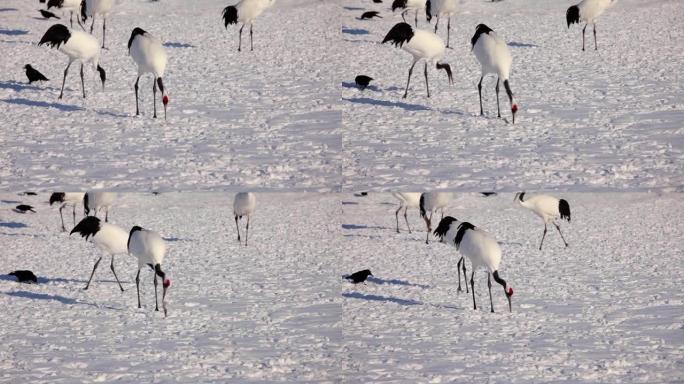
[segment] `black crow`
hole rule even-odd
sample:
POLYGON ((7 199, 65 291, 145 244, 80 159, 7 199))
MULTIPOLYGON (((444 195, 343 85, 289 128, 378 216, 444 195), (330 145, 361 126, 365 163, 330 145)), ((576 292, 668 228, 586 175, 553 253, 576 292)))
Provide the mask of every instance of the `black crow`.
POLYGON ((26 270, 18 270, 13 272, 9 273, 10 276, 14 276, 16 277, 18 282, 21 283, 37 283, 37 278, 32 271, 26 270))
POLYGON ((382 0, 373 0, 374 3, 382 3, 382 0))
POLYGON ((495 192, 480 192, 480 194, 484 196, 484 197, 495 196, 498 194, 495 192))
POLYGON ((368 12, 364 12, 360 18, 362 20, 367 19, 371 19, 374 17, 382 18, 383 17, 379 15, 379 12, 375 11, 366 11, 368 12))
POLYGON ((49 81, 49 79, 47 78, 41 73, 35 69, 29 64, 26 64, 24 67, 26 75, 30 84, 36 81, 49 81))
POLYGON ((36 196, 37 194, 36 192, 26 191, 22 193, 20 193, 20 195, 31 196, 36 196))
POLYGON ((374 79, 370 77, 365 75, 360 75, 356 76, 355 81, 356 85, 362 90, 364 90, 369 84, 369 83, 374 79))
POLYGON ((36 212, 33 208, 35 208, 29 205, 27 205, 22 204, 15 207, 15 211, 21 213, 26 213, 27 211, 36 212))
POLYGON ((359 271, 349 275, 342 277, 350 281, 351 283, 356 284, 363 282, 366 280, 368 276, 373 276, 370 270, 366 269, 366 270, 359 271))
POLYGON ((57 16, 53 13, 45 10, 39 10, 42 16, 47 19, 54 18, 59 19, 61 18, 57 16))

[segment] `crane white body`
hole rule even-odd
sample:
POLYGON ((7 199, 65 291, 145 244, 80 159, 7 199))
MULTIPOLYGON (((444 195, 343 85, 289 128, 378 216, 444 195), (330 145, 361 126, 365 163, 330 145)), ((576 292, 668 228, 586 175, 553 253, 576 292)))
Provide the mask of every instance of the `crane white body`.
POLYGON ((617 0, 584 0, 576 5, 569 7, 566 13, 566 20, 569 28, 571 24, 583 22, 586 23, 582 30, 582 50, 585 51, 585 31, 588 24, 592 24, 595 43, 595 50, 597 50, 596 25, 596 19, 606 10, 617 2, 617 0))
POLYGON ((245 246, 247 246, 248 238, 248 232, 249 228, 250 218, 256 207, 256 197, 254 193, 250 192, 241 192, 235 195, 233 205, 233 209, 235 220, 238 236, 238 243, 241 239, 239 228, 239 220, 244 216, 246 216, 246 225, 245 242, 245 246))
MULTIPOLYGON (((488 275, 488 285, 490 297, 491 312, 494 312, 492 296, 491 295, 491 279, 490 274, 494 276, 495 281, 502 285, 509 303, 509 311, 511 308, 511 298, 513 291, 499 275, 499 270, 502 258, 502 251, 495 237, 485 231, 478 228, 467 222, 461 222, 452 217, 445 217, 440 223, 438 227, 435 231, 435 235, 439 237, 441 242, 448 243, 456 247, 459 252, 471 261, 472 265, 471 280, 470 280, 473 297, 473 303, 474 309, 477 309, 475 300, 474 283, 474 274, 476 269, 482 267, 486 268, 488 275)), ((465 262, 463 265, 464 279, 466 277, 465 272, 465 262)), ((459 276, 459 289, 460 287, 460 274, 459 276)))
POLYGON ((440 209, 441 213, 441 217, 444 218, 444 210, 451 201, 454 195, 450 192, 426 192, 421 194, 419 202, 420 213, 425 222, 427 227, 426 244, 429 244, 429 237, 432 230, 432 217, 433 213, 440 209))
POLYGON ((153 117, 157 118, 156 107, 156 91, 158 85, 162 94, 162 100, 166 118, 166 110, 169 99, 163 84, 163 78, 168 60, 166 51, 162 44, 161 40, 140 28, 135 28, 132 33, 128 43, 129 54, 137 66, 138 70, 138 74, 134 85, 136 100, 136 115, 139 115, 139 108, 138 85, 140 77, 145 74, 149 73, 154 76, 153 85, 153 97, 154 113, 153 117))
POLYGON ((398 234, 400 232, 399 227, 399 222, 398 215, 402 208, 404 208, 404 216, 405 220, 409 233, 411 232, 410 226, 407 217, 407 212, 408 208, 419 208, 421 192, 393 192, 392 195, 399 200, 400 204, 398 208, 395 213, 396 221, 396 230, 398 234))
POLYGON ((55 24, 48 29, 41 39, 38 45, 46 44, 53 48, 57 48, 61 52, 69 57, 69 62, 64 72, 64 77, 59 99, 63 98, 64 85, 69 68, 73 62, 77 61, 81 63, 80 73, 83 93, 83 97, 86 97, 83 72, 84 64, 92 64, 95 70, 99 72, 102 83, 103 89, 106 81, 106 75, 104 70, 99 64, 100 52, 100 48, 96 39, 91 35, 82 31, 70 29, 61 24, 55 24))
POLYGON ((138 268, 136 276, 136 285, 138 301, 138 308, 141 308, 139 288, 140 274, 140 270, 146 266, 150 267, 154 272, 155 302, 155 310, 158 311, 157 288, 157 276, 161 277, 163 284, 162 306, 166 317, 167 311, 165 303, 165 298, 167 290, 171 286, 171 281, 162 270, 161 266, 167 251, 166 243, 162 237, 157 233, 153 231, 144 229, 138 226, 134 226, 130 231, 128 236, 127 247, 129 253, 138 258, 138 268))
MULTIPOLYGON (((101 220, 93 216, 87 216, 76 225, 70 234, 79 233, 86 241, 90 240, 94 244, 101 250, 111 256, 111 261, 110 268, 116 279, 122 292, 124 290, 119 281, 114 268, 114 256, 128 253, 127 245, 128 237, 128 233, 118 226, 101 222, 101 220)), ((87 290, 98 266, 103 256, 100 256, 96 262, 86 286, 84 289, 87 290)))
POLYGON ((478 85, 478 89, 480 101, 481 115, 483 115, 482 99, 482 95, 481 91, 483 78, 489 74, 497 75, 496 92, 498 117, 501 117, 499 102, 499 83, 503 81, 511 106, 513 124, 515 121, 515 115, 518 109, 517 105, 513 101, 513 94, 510 88, 509 79, 512 62, 512 58, 510 50, 505 40, 484 24, 480 24, 476 29, 475 34, 471 40, 472 47, 472 51, 481 66, 481 77, 478 85))
POLYGON ((425 64, 424 73, 426 81, 427 96, 430 97, 427 69, 429 63, 435 64, 437 69, 443 69, 447 72, 449 83, 452 84, 452 77, 450 65, 442 62, 445 52, 445 46, 444 42, 439 36, 432 32, 427 30, 415 29, 406 23, 398 23, 391 29, 385 37, 382 43, 390 42, 413 56, 412 64, 409 70, 408 78, 405 93, 403 97, 407 97, 408 90, 413 69, 416 63, 421 60, 425 60, 425 64))
POLYGON ((447 40, 446 47, 449 48, 450 32, 450 25, 451 17, 455 16, 457 9, 457 5, 456 0, 427 0, 426 7, 426 12, 427 16, 429 22, 432 17, 436 17, 435 27, 434 32, 437 33, 440 18, 447 17, 447 40))
POLYGON ((515 194, 515 200, 522 206, 532 211, 536 215, 541 218, 544 224, 544 232, 540 243, 539 250, 541 250, 545 236, 547 232, 547 225, 552 224, 556 227, 566 247, 568 246, 560 230, 560 226, 556 222, 557 219, 567 220, 568 222, 571 220, 569 204, 564 200, 547 195, 534 195, 530 196, 523 192, 515 194))
POLYGON ((103 35, 102 48, 105 48, 106 28, 106 22, 107 18, 113 7, 115 3, 115 0, 86 0, 82 3, 86 7, 81 7, 81 19, 85 22, 89 18, 93 19, 90 29, 90 32, 92 35, 95 22, 96 16, 99 16, 103 18, 103 35))
POLYGON ((83 200, 84 204, 84 210, 87 215, 89 215, 91 210, 93 211, 93 215, 97 217, 97 212, 101 210, 105 210, 105 221, 108 222, 108 212, 112 205, 116 199, 117 194, 113 192, 109 192, 98 190, 93 190, 86 193, 83 200))
POLYGON ((226 28, 230 24, 243 23, 239 31, 239 44, 238 51, 241 51, 241 37, 242 31, 245 25, 250 25, 250 48, 253 52, 253 24, 257 17, 261 15, 264 11, 272 6, 275 2, 275 0, 242 0, 234 5, 226 7, 223 12, 224 23, 226 28))
POLYGON ((56 192, 51 195, 50 200, 50 205, 52 205, 59 202, 60 206, 59 210, 61 221, 63 231, 67 231, 64 225, 62 211, 66 206, 71 206, 73 210, 73 225, 75 225, 75 212, 76 206, 82 204, 85 193, 81 192, 56 192))

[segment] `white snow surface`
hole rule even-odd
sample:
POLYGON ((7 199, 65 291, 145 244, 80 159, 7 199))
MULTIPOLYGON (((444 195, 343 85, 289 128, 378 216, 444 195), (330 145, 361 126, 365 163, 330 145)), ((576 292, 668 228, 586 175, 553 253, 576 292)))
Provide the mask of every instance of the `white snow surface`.
MULTIPOLYGON (((340 71, 342 79, 344 170, 343 189, 408 190, 444 188, 474 191, 485 190, 550 189, 579 191, 681 189, 684 183, 684 88, 681 81, 684 70, 684 29, 681 24, 684 2, 677 0, 620 0, 597 20, 598 51, 594 50, 591 25, 587 29, 587 52, 581 51, 581 29, 584 25, 567 28, 565 13, 573 0, 509 0, 498 2, 471 0, 459 1, 458 13, 451 21, 451 46, 443 59, 451 65, 455 84, 449 87, 445 72, 428 67, 431 97, 426 97, 422 61, 414 69, 408 98, 402 99, 412 56, 381 41, 394 24, 401 22, 400 11, 392 14, 388 0, 379 5, 366 0, 349 0, 344 7, 341 48, 351 60, 340 71), (495 77, 486 77, 483 83, 484 118, 480 116, 477 87, 481 69, 471 50, 470 41, 478 24, 486 23, 508 42, 513 58, 510 84, 519 108, 515 125, 510 124, 510 106, 502 84, 500 98, 503 119, 496 119, 495 77), (375 79, 365 91, 357 90, 353 78, 362 73, 375 79), (379 10, 383 19, 357 20, 362 11, 379 10)), ((446 19, 441 19, 438 34, 446 41, 446 19)), ((424 14, 419 14, 419 28, 435 29, 426 23, 424 14)), ((413 25, 414 16, 410 12, 405 19, 413 25)))
MULTIPOLYGON (((106 49, 100 59, 109 79, 103 93, 97 73, 90 67, 85 68, 87 99, 80 97, 79 65, 73 65, 68 74, 64 99, 57 99, 68 57, 37 42, 54 22, 68 23, 68 12, 60 21, 41 19, 38 1, 3 0, 0 9, 0 109, 3 125, 0 129, 0 188, 10 191, 27 188, 79 189, 99 186, 121 191, 164 190, 235 190, 246 187, 256 190, 299 190, 328 191, 340 185, 341 120, 339 83, 335 84, 334 74, 340 60, 330 41, 339 37, 338 6, 322 0, 282 0, 262 14, 254 23, 254 51, 237 52, 239 24, 224 28, 221 12, 231 2, 212 0, 117 1, 107 21, 106 49), (126 49, 130 33, 137 26, 160 38, 170 56, 164 83, 170 98, 168 121, 164 121, 160 93, 157 100, 162 119, 152 120, 152 76, 140 78, 141 116, 135 117, 134 83, 138 72, 126 49), (23 66, 29 62, 52 81, 27 85, 23 66)), ((102 19, 96 20, 94 35, 102 41, 102 19)), ((249 27, 243 31, 243 47, 249 47, 249 27)))
POLYGON ((70 383, 77 382, 182 382, 423 383, 468 382, 513 383, 565 382, 582 383, 675 383, 684 381, 684 294, 681 289, 684 229, 680 220, 684 207, 681 194, 631 193, 563 193, 572 208, 572 223, 561 224, 570 248, 564 248, 554 228, 549 229, 543 252, 537 250, 543 223, 530 212, 515 204, 511 193, 485 198, 477 194, 457 194, 446 214, 468 221, 496 236, 504 252, 500 275, 514 288, 513 312, 509 314, 501 287, 493 284, 495 312, 490 314, 484 270, 475 273, 478 310, 472 310, 471 295, 457 292, 456 249, 436 242, 424 244, 425 228, 415 208, 408 212, 415 233, 395 232, 394 212, 399 203, 389 194, 259 194, 247 248, 237 243, 229 193, 122 194, 110 213, 111 222, 126 228, 137 225, 160 232, 170 248, 163 267, 173 282, 168 295, 169 317, 154 311, 152 276, 148 269, 141 272, 142 309, 137 309, 134 280, 137 265, 134 257, 117 257, 115 266, 126 291, 120 292, 104 258, 88 291, 82 290, 100 251, 79 237, 61 232, 57 208, 47 206, 48 195, 28 196, 0 193, 0 307, 0 382, 70 383), (39 285, 20 285, 4 274, 16 269, 31 269, 39 276, 39 285), (342 280, 341 275, 368 268, 375 274, 366 284, 353 285, 342 280), (19 203, 34 205, 38 213, 20 214, 10 210, 19 203))

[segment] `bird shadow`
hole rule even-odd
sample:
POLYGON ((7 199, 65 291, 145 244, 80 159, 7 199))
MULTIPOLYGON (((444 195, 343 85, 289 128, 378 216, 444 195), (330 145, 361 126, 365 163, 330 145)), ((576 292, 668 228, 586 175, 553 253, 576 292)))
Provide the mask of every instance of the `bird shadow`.
POLYGON ((7 204, 21 204, 21 201, 9 200, 0 200, 0 203, 7 204))
POLYGON ((192 242, 196 240, 190 239, 186 239, 175 237, 165 237, 163 238, 165 241, 172 242, 192 242))
POLYGON ((381 285, 396 285, 413 287, 417 287, 427 289, 432 287, 429 285, 420 284, 412 283, 408 281, 404 280, 394 279, 388 280, 379 278, 372 276, 368 276, 366 281, 381 285))
POLYGON ((499 242, 498 240, 498 244, 503 245, 523 246, 523 244, 519 242, 500 241, 499 242))
POLYGON ((9 81, 5 82, 0 82, 0 89, 11 89, 18 92, 25 90, 50 90, 50 89, 54 90, 57 88, 47 87, 41 87, 24 83, 13 81, 9 81))
POLYGON ((371 240, 377 240, 382 238, 381 236, 377 235, 370 235, 352 234, 346 234, 342 236, 345 237, 350 238, 354 237, 365 238, 371 240))
POLYGON ((131 117, 131 115, 129 114, 119 113, 103 110, 98 110, 100 111, 96 111, 96 113, 102 116, 107 116, 119 118, 124 118, 131 117))
POLYGON ((365 8, 361 7, 344 6, 343 9, 351 11, 365 10, 365 8))
POLYGON ((360 204, 358 202, 342 201, 341 204, 344 205, 356 205, 360 204))
POLYGON ((347 39, 343 39, 343 41, 353 43, 361 43, 376 44, 377 42, 370 40, 361 40, 347 39))
POLYGON ((408 111, 428 111, 431 109, 421 105, 390 101, 379 100, 368 98, 342 98, 342 100, 348 101, 353 103, 366 104, 387 107, 394 107, 401 108, 408 111))
POLYGON ((28 228, 28 225, 18 222, 0 222, 0 227, 16 229, 23 228, 28 228))
POLYGON ((390 302, 402 305, 410 306, 411 305, 421 305, 424 303, 417 301, 408 299, 404 299, 392 297, 376 295, 370 295, 364 294, 357 292, 351 292, 347 293, 343 293, 342 296, 348 298, 359 299, 371 301, 390 302))
POLYGON ((516 42, 510 42, 509 41, 508 46, 512 47, 523 48, 535 48, 539 47, 539 45, 533 44, 524 43, 516 42))
POLYGON ((342 224, 341 228, 350 230, 367 229, 384 229, 382 230, 388 229, 390 229, 386 227, 376 226, 359 225, 355 224, 342 224))
POLYGON ((0 8, 0 12, 5 12, 18 11, 18 9, 14 8, 0 8))
MULTIPOLYGON (((355 82, 342 82, 341 85, 343 88, 358 89, 359 89, 355 82)), ((373 85, 368 85, 365 89, 360 91, 372 91, 377 92, 381 91, 379 88, 373 85)))
MULTIPOLYGON (((53 283, 73 283, 84 284, 88 282, 86 280, 78 279, 71 279, 63 278, 55 277, 57 278, 45 277, 38 277, 38 281, 40 284, 53 283)), ((91 283, 116 283, 116 280, 110 280, 94 279, 91 283)), ((122 279, 121 284, 132 284, 132 281, 123 281, 122 279)))
POLYGON ((11 104, 30 106, 40 107, 45 108, 54 108, 63 111, 68 112, 83 111, 84 108, 76 106, 59 103, 52 103, 40 101, 31 100, 22 98, 16 98, 12 99, 4 99, 0 101, 11 104))
POLYGON ((29 33, 30 32, 25 30, 5 29, 0 29, 0 35, 13 36, 18 36, 25 35, 29 33))
MULTIPOLYGON (((6 295, 15 297, 24 298, 35 300, 56 301, 66 305, 82 305, 96 307, 100 307, 96 304, 92 303, 81 302, 74 299, 58 295, 54 295, 24 291, 17 291, 13 292, 5 292, 6 295)), ((104 306, 105 308, 112 309, 120 310, 122 309, 109 306, 104 306)))
POLYGON ((349 28, 343 27, 342 29, 342 33, 353 35, 368 35, 369 33, 369 31, 364 29, 356 28, 349 28))
POLYGON ((191 44, 186 43, 174 42, 167 42, 163 44, 163 46, 171 48, 195 48, 195 46, 191 44))

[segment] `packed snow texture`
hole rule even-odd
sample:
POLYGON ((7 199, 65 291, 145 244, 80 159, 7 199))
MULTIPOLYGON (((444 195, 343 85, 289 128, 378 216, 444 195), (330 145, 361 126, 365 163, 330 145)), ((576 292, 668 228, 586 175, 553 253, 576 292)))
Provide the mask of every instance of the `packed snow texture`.
MULTIPOLYGON (((3 0, 0 10, 0 50, 4 53, 0 66, 0 114, 3 125, 0 129, 0 188, 11 191, 26 188, 78 189, 99 186, 122 191, 165 190, 223 190, 245 188, 327 191, 341 185, 341 120, 339 84, 334 81, 340 57, 330 42, 339 38, 339 6, 321 0, 282 0, 266 11, 254 23, 254 52, 249 52, 249 26, 242 33, 243 51, 237 52, 239 24, 224 28, 221 12, 228 2, 212 0, 117 1, 107 20, 106 46, 100 61, 107 74, 106 90, 102 91, 97 73, 87 65, 85 69, 87 99, 82 99, 78 63, 70 67, 63 100, 58 100, 67 55, 37 44, 46 30, 57 21, 69 25, 69 14, 53 10, 62 20, 40 18, 38 1, 3 0), (140 27, 161 39, 170 58, 164 80, 170 99, 168 119, 152 119, 152 75, 140 78, 141 116, 135 117, 134 89, 138 69, 128 55, 127 42, 134 27, 140 27), (28 85, 22 68, 29 62, 51 81, 28 85)), ((102 42, 102 18, 96 19, 94 35, 102 42)), ((158 92, 158 111, 162 108, 158 92)))
MULTIPOLYGON (((428 70, 431 98, 426 97, 423 62, 415 66, 407 99, 402 99, 412 55, 381 41, 394 24, 402 21, 399 10, 392 15, 389 1, 378 4, 363 0, 351 0, 344 6, 341 49, 350 60, 338 71, 342 76, 344 188, 380 190, 446 188, 475 191, 488 189, 512 191, 516 189, 604 190, 643 190, 681 188, 684 184, 684 93, 681 76, 684 71, 684 29, 681 25, 684 2, 676 0, 620 0, 597 20, 598 51, 594 50, 592 26, 587 27, 585 53, 581 49, 581 30, 584 24, 567 27, 565 13, 572 0, 459 1, 458 13, 451 21, 451 47, 443 58, 453 69, 454 85, 449 87, 446 74, 430 63, 428 70), (500 96, 502 120, 496 117, 495 76, 484 79, 482 92, 485 117, 480 116, 477 85, 481 68, 471 51, 470 41, 479 23, 488 25, 507 41, 513 57, 510 85, 520 109, 512 126, 510 106, 502 84, 500 96), (375 79, 365 91, 357 90, 353 78, 362 73, 375 79), (383 19, 358 20, 363 11, 378 10, 383 19)), ((434 30, 434 23, 427 25, 423 11, 418 16, 419 28, 434 30)), ((447 20, 442 17, 437 34, 446 41, 447 20)), ((405 19, 413 25, 415 13, 409 12, 405 19)))
MULTIPOLYGON (((629 193, 561 194, 571 204, 572 222, 560 224, 570 245, 565 249, 555 229, 550 227, 543 252, 537 249, 543 226, 538 218, 513 202, 512 193, 485 198, 477 194, 458 194, 445 213, 471 222, 496 236, 503 250, 501 275, 514 289, 512 314, 508 312, 501 286, 492 286, 495 313, 490 313, 484 270, 475 272, 477 309, 473 311, 471 294, 457 293, 456 249, 434 241, 426 246, 424 225, 415 208, 407 213, 414 233, 408 234, 402 221, 400 235, 395 232, 396 201, 390 194, 258 194, 247 247, 237 243, 229 193, 122 194, 110 212, 111 222, 127 229, 136 224, 160 232, 170 247, 163 266, 173 282, 168 295, 169 318, 154 310, 152 275, 146 268, 141 274, 142 310, 136 307, 135 285, 136 259, 122 255, 114 261, 126 292, 120 292, 104 258, 88 291, 82 290, 100 251, 79 237, 61 232, 57 207, 48 207, 46 193, 34 197, 0 193, 0 243, 4 249, 0 264, 0 345, 0 382, 185 382, 419 383, 460 382, 523 383, 554 382, 592 383, 639 382, 682 382, 684 378, 684 295, 681 289, 684 229, 680 221, 684 201, 680 194, 629 193), (5 274, 16 269, 31 269, 40 277, 38 285, 21 285, 5 274), (364 284, 345 283, 341 275, 368 268, 375 274, 364 284), (11 211, 19 203, 34 205, 37 213, 21 214, 11 211)), ((64 218, 70 228, 70 211, 64 218)))

